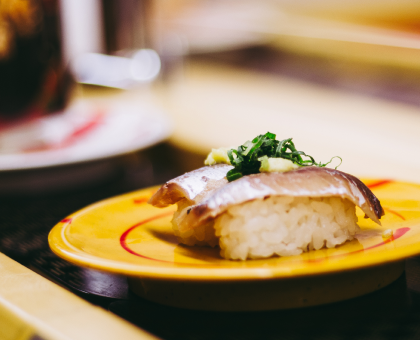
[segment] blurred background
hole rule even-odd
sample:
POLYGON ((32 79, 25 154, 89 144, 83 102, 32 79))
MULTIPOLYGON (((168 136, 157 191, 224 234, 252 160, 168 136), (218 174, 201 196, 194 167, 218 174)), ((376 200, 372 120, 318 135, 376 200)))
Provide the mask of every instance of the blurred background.
POLYGON ((148 173, 153 174, 149 156, 167 152, 157 160, 171 159, 168 172, 179 173, 198 167, 212 147, 238 145, 255 136, 270 130, 282 138, 293 137, 299 148, 324 161, 337 154, 343 158, 342 170, 362 176, 394 178, 417 181, 420 162, 416 155, 418 145, 420 50, 420 5, 412 1, 371 1, 203 0, 199 1, 131 0, 11 0, 0 3, 0 170, 6 179, 0 185, 6 191, 27 190, 29 185, 36 191, 66 183, 90 183, 110 175, 123 155, 136 153, 140 163, 150 163, 148 173), (157 144, 156 153, 149 148, 157 144))
MULTIPOLYGON (((101 199, 161 183, 202 165, 211 148, 239 145, 266 131, 276 133, 278 139, 293 138, 297 147, 323 163, 338 154, 343 160, 340 170, 365 178, 401 180, 420 183, 420 132, 420 2, 407 0, 78 0, 0 0, 0 252, 88 300, 164 338, 201 339, 220 337, 220 329, 232 327, 220 325, 218 316, 175 310, 130 297, 125 278, 72 265, 51 254, 47 240, 49 231, 56 223, 73 212, 101 199), (200 320, 212 320, 212 331, 204 337, 200 320), (159 323, 165 317, 173 323, 164 330, 159 323), (190 317, 196 321, 185 326, 190 317)), ((407 277, 369 297, 342 304, 339 314, 335 306, 318 309, 341 318, 359 335, 389 329, 414 333, 418 327, 418 308, 414 305, 418 299, 418 259, 408 263, 407 277), (391 302, 400 318, 389 320, 389 296, 395 298, 391 302), (361 309, 371 321, 359 322, 361 309), (386 303, 388 308, 369 309, 386 303)), ((295 339, 309 336, 292 320, 313 319, 311 311, 294 313, 248 314, 249 320, 272 318, 274 327, 264 324, 268 339, 277 332, 278 319, 284 320, 285 338, 295 339)), ((331 323, 315 318, 321 340, 342 332, 343 323, 331 323)), ((258 325, 244 333, 242 315, 234 315, 237 339, 257 338, 258 325)))

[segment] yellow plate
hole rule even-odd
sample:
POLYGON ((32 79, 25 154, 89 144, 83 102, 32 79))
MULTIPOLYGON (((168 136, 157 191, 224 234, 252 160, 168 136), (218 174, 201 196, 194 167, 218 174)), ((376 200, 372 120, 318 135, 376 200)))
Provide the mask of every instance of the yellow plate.
POLYGON ((403 272, 402 259, 420 253, 420 185, 384 180, 369 180, 364 181, 380 199, 386 213, 382 220, 382 227, 363 217, 362 213, 358 210, 359 224, 362 230, 357 239, 335 248, 309 252, 298 256, 278 257, 260 260, 232 261, 222 259, 217 248, 183 246, 178 243, 172 232, 170 222, 174 208, 157 209, 147 204, 147 200, 158 188, 150 188, 108 199, 87 207, 67 217, 54 227, 49 236, 50 246, 57 255, 75 264, 130 276, 132 290, 144 297, 154 301, 181 307, 220 310, 245 310, 287 308, 337 301, 372 291, 392 282, 403 272), (382 234, 385 229, 393 229, 393 237, 384 240, 382 234), (279 289, 288 292, 290 302, 280 293, 279 289), (257 289, 266 291, 257 293, 257 289))

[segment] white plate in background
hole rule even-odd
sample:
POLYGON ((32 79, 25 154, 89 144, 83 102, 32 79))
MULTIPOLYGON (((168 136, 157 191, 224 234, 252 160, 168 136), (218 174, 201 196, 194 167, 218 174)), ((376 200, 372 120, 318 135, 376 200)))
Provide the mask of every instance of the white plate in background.
POLYGON ((55 115, 47 116, 4 130, 0 132, 0 171, 25 170, 74 164, 105 159, 141 150, 158 143, 168 138, 172 130, 170 121, 163 113, 153 107, 115 102, 109 105, 89 104, 85 103, 72 106, 65 111, 55 115))

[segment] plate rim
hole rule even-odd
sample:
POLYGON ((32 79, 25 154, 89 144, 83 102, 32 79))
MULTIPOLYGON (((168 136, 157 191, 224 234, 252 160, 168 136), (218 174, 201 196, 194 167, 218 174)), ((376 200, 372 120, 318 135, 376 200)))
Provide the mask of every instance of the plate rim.
MULTIPOLYGON (((347 261, 343 267, 338 268, 336 265, 326 270, 321 271, 304 269, 296 272, 290 271, 276 271, 274 267, 262 269, 257 267, 239 268, 225 268, 210 264, 210 268, 208 267, 196 268, 198 267, 188 268, 189 265, 173 267, 152 266, 144 263, 134 264, 115 260, 100 258, 86 253, 83 255, 69 251, 68 247, 60 236, 69 224, 64 222, 69 219, 73 219, 88 212, 89 210, 123 200, 129 197, 137 196, 143 192, 154 190, 161 186, 152 186, 112 197, 102 200, 87 206, 75 212, 56 224, 50 232, 48 238, 49 244, 52 251, 58 256, 74 264, 81 266, 127 276, 169 281, 186 280, 200 282, 204 281, 208 282, 245 281, 265 280, 269 279, 276 280, 300 278, 308 276, 328 275, 343 272, 359 270, 402 261, 408 257, 416 255, 420 253, 420 247, 416 250, 415 245, 411 244, 399 249, 396 256, 395 251, 389 251, 386 257, 376 255, 371 257, 369 261, 363 261, 356 266, 352 265, 347 261), (196 275, 199 270, 200 275, 196 275), (380 261, 377 257, 381 257, 380 261)), ((407 184, 411 186, 415 186, 420 188, 420 184, 411 183, 403 181, 393 181, 393 183, 407 184)))

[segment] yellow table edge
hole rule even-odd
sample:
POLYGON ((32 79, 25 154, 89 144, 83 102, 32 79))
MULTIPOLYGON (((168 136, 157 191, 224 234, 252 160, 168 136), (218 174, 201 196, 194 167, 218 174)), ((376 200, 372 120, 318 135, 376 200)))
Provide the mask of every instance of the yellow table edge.
POLYGON ((157 338, 110 313, 85 301, 68 291, 0 253, 0 339, 5 340, 29 340, 36 336, 50 340, 84 340, 99 339, 103 340, 120 339, 136 339, 149 340, 157 338))

